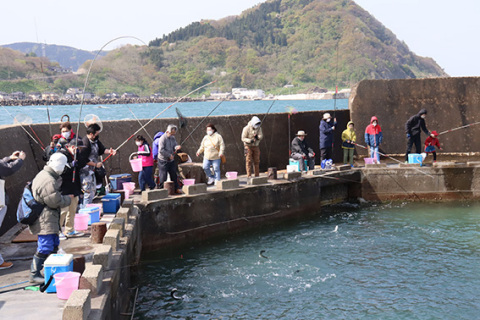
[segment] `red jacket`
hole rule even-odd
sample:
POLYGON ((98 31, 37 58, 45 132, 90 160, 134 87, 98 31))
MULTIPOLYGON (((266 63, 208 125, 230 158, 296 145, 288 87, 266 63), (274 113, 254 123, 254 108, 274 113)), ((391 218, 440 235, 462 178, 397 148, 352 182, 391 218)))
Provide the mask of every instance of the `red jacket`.
POLYGON ((429 146, 437 146, 435 147, 441 148, 438 138, 433 138, 430 136, 428 136, 425 141, 425 148, 429 146))

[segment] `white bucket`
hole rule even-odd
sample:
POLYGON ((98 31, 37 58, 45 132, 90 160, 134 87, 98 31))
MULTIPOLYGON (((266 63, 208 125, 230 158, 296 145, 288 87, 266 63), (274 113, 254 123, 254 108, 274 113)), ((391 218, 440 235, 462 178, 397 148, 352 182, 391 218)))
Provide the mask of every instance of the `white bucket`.
POLYGON ((286 170, 287 168, 287 173, 294 172, 298 172, 298 165, 287 165, 286 170))

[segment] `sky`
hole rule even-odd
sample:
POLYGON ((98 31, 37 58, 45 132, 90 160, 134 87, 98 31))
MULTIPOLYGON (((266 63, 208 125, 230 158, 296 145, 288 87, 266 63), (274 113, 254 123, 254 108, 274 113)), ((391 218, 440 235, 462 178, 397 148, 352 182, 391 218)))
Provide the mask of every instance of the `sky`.
MULTIPOLYGON (((85 0, 81 1, 51 0, 15 0, 2 3, 2 16, 0 20, 0 45, 18 42, 40 42, 49 44, 64 45, 86 50, 98 50, 111 40, 121 36, 133 36, 147 43, 156 38, 201 19, 217 19, 237 14, 263 1, 257 0, 178 0, 174 1, 160 0, 85 0)), ((355 2, 369 12, 389 29, 417 55, 433 58, 450 76, 480 76, 480 42, 477 38, 477 33, 480 29, 480 1, 476 0, 356 0, 355 2)), ((106 50, 114 49, 126 43, 142 45, 141 41, 134 39, 122 39, 105 46, 106 50)))

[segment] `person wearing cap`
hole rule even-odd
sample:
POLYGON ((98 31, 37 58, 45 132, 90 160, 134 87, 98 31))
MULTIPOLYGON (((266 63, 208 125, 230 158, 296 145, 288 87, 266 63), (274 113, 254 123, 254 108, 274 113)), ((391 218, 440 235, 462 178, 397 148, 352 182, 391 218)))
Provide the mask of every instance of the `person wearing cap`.
POLYGON ((405 161, 408 162, 408 155, 411 151, 414 143, 416 148, 416 153, 421 154, 421 131, 423 130, 428 137, 430 133, 427 129, 426 125, 425 120, 427 113, 427 109, 421 109, 417 114, 409 118, 405 125, 406 134, 407 138, 407 146, 405 158, 405 161))
POLYGON ((347 124, 347 128, 342 133, 342 147, 344 156, 343 159, 344 164, 345 164, 349 163, 352 168, 354 163, 354 162, 353 158, 355 149, 356 135, 354 131, 354 124, 351 120, 347 124))
POLYGON ((305 139, 306 135, 305 131, 301 130, 297 132, 296 137, 292 140, 291 145, 291 158, 295 160, 299 161, 299 165, 300 171, 306 171, 304 160, 307 160, 308 168, 309 170, 313 170, 315 166, 315 154, 312 148, 311 149, 305 139))
POLYGON ((425 152, 427 155, 432 152, 433 158, 433 162, 436 162, 436 151, 435 147, 439 148, 439 150, 443 150, 439 142, 438 135, 437 131, 433 130, 430 135, 425 141, 425 152))
POLYGON ((61 208, 69 206, 74 195, 62 195, 59 182, 60 176, 64 171, 68 161, 64 154, 57 152, 51 156, 46 166, 36 176, 32 182, 32 194, 35 200, 45 206, 39 217, 29 228, 31 233, 38 236, 37 249, 32 261, 29 279, 31 283, 43 283, 44 279, 40 272, 46 259, 50 254, 58 252, 60 225, 60 212, 61 208))
POLYGON ((320 123, 319 127, 320 133, 320 141, 321 161, 325 160, 332 159, 333 153, 332 155, 333 141, 333 133, 335 129, 336 123, 336 119, 332 120, 332 116, 328 113, 324 113, 323 118, 320 123))
POLYGON ((260 158, 260 148, 259 146, 260 142, 263 138, 263 133, 261 127, 261 120, 257 116, 253 116, 247 125, 243 128, 242 133, 241 139, 244 144, 246 159, 246 167, 247 177, 251 177, 252 173, 252 165, 254 169, 254 173, 255 177, 259 176, 260 168, 259 170, 260 158))
MULTIPOLYGON (((4 179, 5 177, 10 176, 17 172, 22 166, 27 155, 22 151, 14 151, 11 155, 4 158, 0 160, 0 179, 4 179)), ((5 192, 4 193, 3 205, 0 205, 0 227, 2 224, 5 216, 7 212, 8 200, 8 195, 6 194, 6 190, 1 190, 5 192)), ((11 268, 14 263, 5 261, 0 253, 0 270, 11 268)), ((4 188, 3 184, 1 187, 4 188)))
POLYGON ((170 180, 174 182, 175 190, 175 194, 181 194, 183 193, 180 189, 178 181, 177 170, 174 159, 175 159, 175 154, 177 150, 181 149, 181 146, 177 144, 175 137, 177 131, 177 127, 173 124, 169 124, 164 134, 159 138, 158 145, 158 152, 157 156, 158 160, 159 176, 159 187, 162 188, 164 187, 164 183, 167 179, 167 172, 170 176, 170 180))

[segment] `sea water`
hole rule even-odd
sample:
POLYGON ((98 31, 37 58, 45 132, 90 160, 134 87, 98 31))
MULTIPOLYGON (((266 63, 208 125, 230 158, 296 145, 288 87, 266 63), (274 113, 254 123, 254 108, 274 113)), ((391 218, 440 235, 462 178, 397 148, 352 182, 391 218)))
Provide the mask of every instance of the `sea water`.
MULTIPOLYGON (((83 105, 81 120, 88 114, 95 114, 102 120, 131 120, 136 118, 141 119, 151 119, 173 103, 145 103, 141 104, 83 105)), ((279 100, 274 103, 269 113, 276 113, 287 112, 292 108, 298 111, 316 111, 321 110, 348 109, 348 99, 339 99, 335 100, 295 100, 289 101, 279 100)), ((266 113, 274 101, 270 100, 246 101, 224 101, 210 116, 245 114, 266 113)), ((12 117, 24 118, 27 117, 32 119, 32 123, 48 123, 47 106, 8 106, 4 108, 12 115, 10 117, 3 107, 0 111, 0 125, 7 125, 15 123, 12 117)), ((178 108, 184 117, 202 117, 208 115, 221 101, 206 101, 204 102, 192 102, 178 103, 163 113, 159 118, 174 118, 178 117, 175 109, 178 108)), ((51 122, 59 122, 63 115, 69 115, 71 122, 77 122, 79 117, 80 105, 56 105, 54 106, 48 106, 51 122)))
POLYGON ((373 205, 362 208, 348 205, 324 210, 317 218, 294 224, 280 225, 206 244, 180 249, 168 256, 156 253, 145 256, 139 268, 138 281, 139 291, 136 307, 135 319, 478 319, 480 315, 480 204, 466 203, 404 203, 373 205), (171 288, 177 288, 177 295, 182 300, 174 300, 170 295, 171 288), (258 256, 261 249, 266 251, 262 254, 269 259, 258 256))

